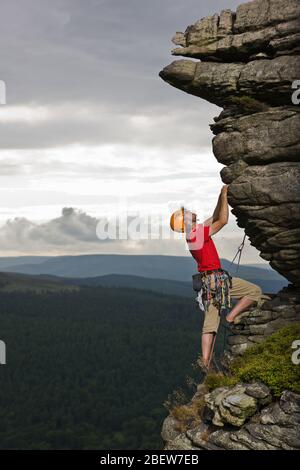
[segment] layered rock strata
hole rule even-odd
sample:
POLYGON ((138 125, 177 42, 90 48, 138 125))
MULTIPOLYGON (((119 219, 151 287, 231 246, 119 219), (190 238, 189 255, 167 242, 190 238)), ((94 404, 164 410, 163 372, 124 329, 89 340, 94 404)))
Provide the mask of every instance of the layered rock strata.
POLYGON ((240 227, 244 228, 252 245, 258 249, 262 258, 270 262, 271 266, 293 283, 300 286, 300 164, 299 160, 300 138, 300 107, 292 102, 295 84, 300 78, 300 2, 296 0, 256 0, 239 6, 235 13, 228 10, 200 20, 188 27, 184 33, 176 33, 173 42, 180 46, 173 50, 172 54, 201 60, 176 60, 164 68, 160 73, 161 78, 173 86, 222 107, 223 111, 211 127, 214 134, 213 149, 216 159, 225 166, 221 173, 222 181, 229 185, 229 203, 240 227))

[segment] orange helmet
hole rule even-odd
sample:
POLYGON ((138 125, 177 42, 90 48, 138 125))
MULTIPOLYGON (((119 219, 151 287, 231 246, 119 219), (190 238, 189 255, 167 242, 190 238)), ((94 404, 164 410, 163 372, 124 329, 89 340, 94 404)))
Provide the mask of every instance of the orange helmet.
POLYGON ((176 211, 171 215, 170 222, 171 229, 176 232, 178 232, 182 233, 185 231, 184 218, 184 209, 182 206, 182 208, 176 211))

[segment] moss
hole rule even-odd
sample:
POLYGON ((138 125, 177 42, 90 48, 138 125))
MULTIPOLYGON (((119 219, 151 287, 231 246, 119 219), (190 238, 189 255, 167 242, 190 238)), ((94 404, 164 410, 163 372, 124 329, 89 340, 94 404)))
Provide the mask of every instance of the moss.
POLYGON ((269 337, 264 341, 248 349, 241 357, 236 359, 232 362, 229 375, 225 375, 220 373, 211 373, 207 375, 205 383, 211 391, 219 387, 228 386, 232 386, 239 382, 249 382, 257 380, 264 382, 271 390, 275 398, 279 397, 284 390, 289 390, 300 394, 300 365, 294 365, 291 358, 293 351, 291 347, 294 340, 300 339, 300 323, 295 323, 287 327, 281 329, 269 337))
POLYGON ((207 374, 206 378, 204 382, 207 386, 210 392, 211 391, 219 387, 232 386, 239 382, 238 378, 232 375, 225 375, 221 373, 212 372, 208 374, 207 374))
POLYGON ((239 106, 245 110, 251 112, 256 112, 263 111, 267 109, 267 105, 266 104, 251 97, 246 95, 241 95, 243 96, 233 96, 230 101, 234 104, 239 106))
MULTIPOLYGON (((287 327, 281 329, 269 337, 264 341, 254 346, 245 352, 241 357, 234 360, 231 365, 230 374, 226 375, 218 372, 210 372, 206 377, 204 383, 207 387, 209 392, 217 388, 227 386, 233 386, 240 382, 262 381, 270 388, 275 398, 279 397, 284 390, 289 390, 300 394, 300 365, 293 364, 291 358, 293 351, 291 346, 294 340, 300 340, 300 323, 295 323, 287 327)), ((167 407, 170 413, 177 421, 178 431, 183 432, 201 423, 201 415, 205 404, 204 395, 200 396, 189 403, 186 402, 187 398, 182 391, 177 390, 171 400, 167 407)))
POLYGON ((294 340, 300 339, 300 323, 295 323, 287 327, 283 328, 270 336, 263 342, 254 346, 244 353, 242 357, 234 360, 231 366, 231 371, 232 375, 241 381, 248 382, 254 380, 260 380, 270 387, 271 390, 276 397, 280 396, 283 390, 289 390, 300 394, 300 369, 299 365, 294 365, 291 358, 293 351, 291 347, 294 340))

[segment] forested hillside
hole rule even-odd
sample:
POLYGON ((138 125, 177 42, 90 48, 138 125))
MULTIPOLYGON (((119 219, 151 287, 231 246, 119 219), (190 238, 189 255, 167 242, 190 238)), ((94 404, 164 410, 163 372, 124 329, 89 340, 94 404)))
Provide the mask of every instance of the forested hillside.
POLYGON ((193 376, 199 380, 199 371, 191 366, 198 356, 200 345, 201 314, 192 298, 171 297, 140 290, 119 289, 96 287, 83 287, 77 292, 62 292, 39 295, 32 293, 1 293, 0 304, 0 337, 7 345, 7 364, 0 366, 1 385, 0 402, 0 449, 7 449, 157 449, 161 448, 160 429, 167 412, 163 404, 172 391, 185 386, 187 376, 193 376))

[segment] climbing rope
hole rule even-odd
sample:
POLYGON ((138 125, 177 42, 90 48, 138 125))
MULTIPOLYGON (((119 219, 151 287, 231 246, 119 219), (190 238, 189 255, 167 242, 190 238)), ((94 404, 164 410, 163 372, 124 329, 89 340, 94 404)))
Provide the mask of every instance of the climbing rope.
POLYGON ((238 261, 236 269, 236 273, 234 274, 237 274, 239 269, 241 257, 243 249, 245 244, 246 234, 244 234, 243 240, 238 249, 236 254, 231 262, 230 267, 230 269, 232 265, 237 256, 238 256, 238 261))

